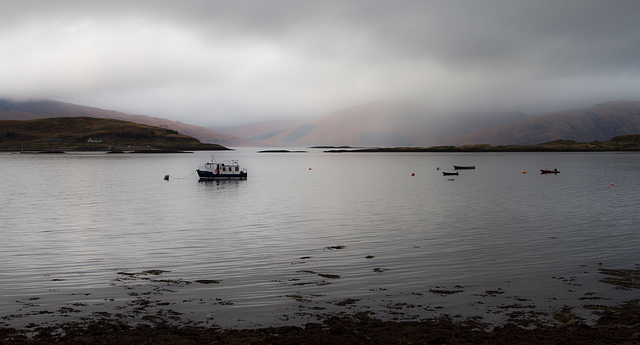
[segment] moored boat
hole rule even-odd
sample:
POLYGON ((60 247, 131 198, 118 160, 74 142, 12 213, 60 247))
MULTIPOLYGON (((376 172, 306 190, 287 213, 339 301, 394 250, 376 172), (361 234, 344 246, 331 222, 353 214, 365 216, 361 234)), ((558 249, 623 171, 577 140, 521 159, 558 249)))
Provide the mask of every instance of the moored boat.
POLYGON ((540 169, 542 175, 543 174, 547 174, 551 173, 556 174, 561 172, 555 168, 553 170, 547 169, 540 169))
POLYGON ((445 176, 449 176, 453 175, 457 176, 460 174, 457 172, 443 172, 444 177, 445 176))
POLYGON ((212 155, 212 161, 206 163, 198 169, 196 170, 201 180, 245 180, 247 177, 247 171, 245 168, 241 168, 237 160, 233 160, 222 162, 216 162, 214 157, 212 155))
POLYGON ((477 168, 474 166, 461 166, 455 165, 453 166, 455 170, 469 170, 477 168))

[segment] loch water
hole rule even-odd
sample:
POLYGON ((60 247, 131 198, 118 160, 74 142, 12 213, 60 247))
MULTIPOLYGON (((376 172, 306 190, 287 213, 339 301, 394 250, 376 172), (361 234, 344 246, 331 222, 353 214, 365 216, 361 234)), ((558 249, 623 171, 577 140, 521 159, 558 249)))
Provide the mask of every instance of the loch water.
POLYGON ((174 321, 228 327, 252 327, 289 324, 302 324, 332 313, 368 312, 382 319, 413 319, 450 315, 456 318, 477 317, 496 322, 513 316, 510 306, 526 314, 569 307, 587 321, 592 315, 586 304, 614 304, 634 298, 637 293, 604 283, 602 269, 636 269, 640 261, 640 153, 327 153, 315 148, 293 153, 259 153, 255 147, 240 150, 175 154, 124 154, 88 153, 44 154, 0 153, 0 326, 23 326, 108 317, 134 322, 174 321), (248 171, 248 180, 199 182, 194 169, 210 160, 213 153, 218 161, 237 159, 248 171), (453 171, 453 165, 476 165, 476 170, 460 170, 458 176, 443 176, 442 171, 453 171), (540 174, 540 168, 559 168, 560 174, 540 174))

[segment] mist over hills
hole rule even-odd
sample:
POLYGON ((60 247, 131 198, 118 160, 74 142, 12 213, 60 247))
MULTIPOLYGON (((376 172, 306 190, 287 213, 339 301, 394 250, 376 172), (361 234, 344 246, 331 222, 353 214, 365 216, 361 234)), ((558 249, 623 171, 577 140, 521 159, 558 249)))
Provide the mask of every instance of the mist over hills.
POLYGON ((55 101, 36 101, 20 102, 0 99, 0 120, 24 120, 54 117, 92 117, 117 119, 166 128, 194 137, 203 142, 214 143, 226 146, 299 146, 323 145, 344 146, 420 146, 485 144, 496 145, 530 145, 562 139, 584 142, 603 141, 619 135, 640 134, 640 101, 620 101, 598 104, 581 110, 560 112, 533 117, 521 112, 472 112, 453 114, 442 114, 417 103, 374 103, 359 105, 336 111, 312 121, 295 120, 269 121, 234 127, 206 128, 160 118, 142 115, 131 115, 119 112, 55 101))
POLYGON ((522 122, 530 117, 520 112, 466 113, 444 115, 431 110, 423 105, 415 103, 370 103, 339 110, 311 122, 264 122, 239 127, 223 128, 215 128, 220 132, 239 136, 253 140, 258 140, 266 144, 276 146, 342 145, 357 146, 425 146, 446 144, 453 138, 470 134, 478 130, 522 122))
POLYGON ((619 135, 640 133, 640 101, 617 101, 598 104, 582 110, 559 112, 534 117, 520 112, 471 112, 455 114, 439 114, 422 105, 413 103, 376 103, 356 106, 331 113, 312 122, 304 123, 263 123, 234 128, 225 128, 223 133, 236 135, 275 146, 343 145, 356 146, 420 146, 486 144, 495 145, 530 145, 562 139, 584 142, 607 140, 619 135))
POLYGON ((560 139, 573 140, 580 142, 603 141, 619 135, 640 133, 640 101, 618 101, 599 104, 578 111, 560 112, 536 117, 520 123, 477 131, 469 135, 457 138, 450 143, 455 145, 466 144, 478 144, 505 145, 510 144, 531 145, 560 139))

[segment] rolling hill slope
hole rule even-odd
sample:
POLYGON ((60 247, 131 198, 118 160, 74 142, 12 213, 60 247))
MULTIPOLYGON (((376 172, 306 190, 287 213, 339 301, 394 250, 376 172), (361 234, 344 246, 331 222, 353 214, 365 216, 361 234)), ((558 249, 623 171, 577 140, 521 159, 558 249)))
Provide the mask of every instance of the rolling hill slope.
POLYGON ((196 138, 202 142, 207 143, 214 143, 226 146, 236 146, 251 145, 248 141, 238 137, 230 135, 225 135, 218 133, 206 128, 182 123, 177 121, 143 115, 131 115, 120 112, 62 102, 48 100, 19 102, 5 99, 0 99, 0 120, 29 120, 43 118, 68 117, 85 117, 106 118, 115 119, 154 126, 171 129, 183 134, 196 138))
POLYGON ((137 151, 168 150, 219 150, 227 148, 216 144, 204 144, 192 137, 178 133, 174 130, 119 120, 88 117, 61 117, 57 118, 36 119, 23 121, 19 120, 0 120, 0 150, 24 150, 121 150, 125 149, 137 151))

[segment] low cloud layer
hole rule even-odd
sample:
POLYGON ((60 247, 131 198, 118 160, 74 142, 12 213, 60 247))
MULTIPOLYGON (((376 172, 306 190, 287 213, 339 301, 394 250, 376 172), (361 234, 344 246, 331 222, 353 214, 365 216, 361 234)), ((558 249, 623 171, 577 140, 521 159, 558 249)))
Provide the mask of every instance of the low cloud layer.
POLYGON ((0 97, 19 99, 46 98, 205 125, 230 125, 271 119, 320 116, 355 104, 384 101, 418 102, 438 111, 515 110, 538 112, 588 106, 603 101, 640 98, 640 23, 637 19, 640 1, 553 0, 469 1, 218 1, 214 0, 156 1, 114 0, 106 2, 4 0, 0 7, 0 97))

